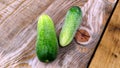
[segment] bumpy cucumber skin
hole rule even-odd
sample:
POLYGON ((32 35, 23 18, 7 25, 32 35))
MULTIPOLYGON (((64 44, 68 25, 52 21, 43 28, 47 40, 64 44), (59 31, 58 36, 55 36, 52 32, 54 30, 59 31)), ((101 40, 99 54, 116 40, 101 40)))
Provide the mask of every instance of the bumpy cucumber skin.
POLYGON ((65 18, 65 22, 60 33, 59 42, 60 40, 60 45, 63 46, 67 46, 72 40, 73 39, 77 29, 78 29, 79 26, 81 22, 82 18, 82 13, 81 9, 77 6, 72 6, 68 11, 65 18))
POLYGON ((43 62, 50 62, 54 60, 55 60, 56 56, 57 58, 58 48, 58 43, 56 34, 53 22, 49 16, 45 14, 44 14, 40 16, 38 21, 37 28, 37 36, 36 49, 36 53, 39 60, 43 62))

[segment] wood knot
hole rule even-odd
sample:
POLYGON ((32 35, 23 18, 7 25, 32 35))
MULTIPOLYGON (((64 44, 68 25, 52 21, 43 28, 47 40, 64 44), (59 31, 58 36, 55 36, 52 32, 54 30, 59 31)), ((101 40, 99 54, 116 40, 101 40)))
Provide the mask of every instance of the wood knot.
POLYGON ((112 57, 113 55, 116 59, 118 56, 118 55, 114 53, 112 53, 112 57))
POLYGON ((81 30, 77 30, 75 37, 76 42, 78 43, 83 42, 87 42, 89 40, 90 36, 88 32, 86 30, 80 29, 81 30))

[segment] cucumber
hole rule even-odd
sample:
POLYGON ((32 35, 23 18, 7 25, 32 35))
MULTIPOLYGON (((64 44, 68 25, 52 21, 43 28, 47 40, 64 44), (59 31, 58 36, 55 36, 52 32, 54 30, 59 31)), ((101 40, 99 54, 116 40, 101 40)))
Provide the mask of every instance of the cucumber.
POLYGON ((72 6, 68 11, 66 15, 64 24, 63 25, 62 29, 60 33, 59 39, 61 47, 62 46, 67 46, 72 40, 73 39, 77 29, 78 29, 79 26, 81 22, 82 18, 82 13, 81 9, 77 6, 72 6))
POLYGON ((58 48, 58 43, 56 34, 54 25, 52 20, 48 15, 44 14, 40 16, 38 20, 37 29, 37 36, 36 49, 36 53, 39 60, 43 62, 50 62, 54 60, 55 60, 56 56, 57 58, 58 48))

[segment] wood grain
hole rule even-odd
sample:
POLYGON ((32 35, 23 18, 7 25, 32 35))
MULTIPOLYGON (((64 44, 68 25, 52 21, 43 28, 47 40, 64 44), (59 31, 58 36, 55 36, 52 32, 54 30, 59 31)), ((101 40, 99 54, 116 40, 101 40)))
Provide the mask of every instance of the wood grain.
POLYGON ((119 9, 120 5, 120 1, 119 1, 117 6, 113 14, 108 26, 102 39, 97 50, 93 59, 90 65, 90 68, 120 68, 120 12, 119 14, 120 8, 119 9))
POLYGON ((0 0, 0 7, 1 5, 0 12, 0 68, 19 68, 23 67, 28 68, 86 68, 95 48, 101 34, 108 18, 113 8, 116 1, 117 0, 112 1, 106 0, 0 0), (57 36, 59 36, 59 33, 62 26, 64 22, 64 18, 67 11, 72 5, 76 5, 80 7, 81 7, 83 14, 83 20, 81 25, 78 31, 82 29, 88 32, 90 36, 90 37, 89 41, 83 42, 79 41, 79 44, 74 38, 73 40, 69 45, 69 46, 63 48, 59 47, 59 53, 57 58, 54 62, 46 64, 39 61, 36 56, 35 52, 36 32, 36 28, 37 18, 43 13, 45 13, 49 15, 53 20, 56 28, 57 36))

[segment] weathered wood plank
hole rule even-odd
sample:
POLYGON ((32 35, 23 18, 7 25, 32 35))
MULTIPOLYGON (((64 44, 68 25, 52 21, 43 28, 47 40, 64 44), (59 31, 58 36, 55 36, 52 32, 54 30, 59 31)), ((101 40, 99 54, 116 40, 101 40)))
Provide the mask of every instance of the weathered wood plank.
POLYGON ((120 5, 120 1, 119 1, 117 6, 113 14, 108 26, 102 39, 97 50, 93 59, 90 65, 90 68, 120 68, 120 15, 119 11, 120 13, 120 7, 119 9, 120 5))
POLYGON ((53 68, 83 68, 87 67, 88 62, 95 48, 103 29, 106 22, 113 8, 115 3, 111 2, 112 1, 100 0, 14 0, 12 1, 2 0, 0 6, 3 6, 1 10, 0 11, 0 67, 3 68, 16 68, 22 66, 30 68, 46 68, 44 67, 53 68), (82 8, 83 16, 83 20, 81 26, 78 30, 78 32, 80 31, 82 33, 78 33, 76 35, 77 37, 72 41, 70 45, 64 48, 59 47, 59 54, 57 58, 54 62, 47 64, 40 62, 39 61, 36 56, 35 52, 36 32, 36 28, 37 18, 41 13, 45 13, 52 17, 56 27, 57 34, 59 37, 59 33, 61 28, 63 24, 64 18, 67 11, 72 5, 76 5, 81 7, 82 8), (88 41, 84 42, 82 42, 86 35, 87 35, 91 38, 89 39, 88 37, 88 41), (5 3, 8 2, 8 4, 7 5, 3 4, 5 3), (79 36, 79 40, 78 38, 79 36))
MULTIPOLYGON (((47 8, 54 0, 49 1, 47 0, 40 1, 38 0, 16 0, 12 2, 10 2, 12 3, 7 5, 6 6, 6 7, 0 11, 1 18, 0 19, 1 23, 0 21, 0 61, 1 59, 0 63, 0 67, 2 67, 3 68, 8 66, 8 68, 17 64, 17 62, 18 62, 22 63, 21 62, 20 60, 26 56, 29 56, 25 54, 28 54, 26 53, 30 54, 32 53, 27 53, 32 50, 34 49, 32 48, 34 48, 32 44, 34 42, 31 42, 32 40, 35 41, 36 30, 35 27, 36 26, 34 21, 35 21, 38 16, 43 12, 44 12, 45 8, 46 10, 47 8), (4 9, 5 12, 7 10, 11 10, 11 12, 7 11, 7 13, 3 12, 4 9), (11 8, 10 4, 11 5, 13 6, 11 8), (16 8, 13 7, 18 7, 16 8), (7 15, 4 15, 5 14, 7 15)), ((8 0, 4 1, 7 2, 7 1, 8 0)))

